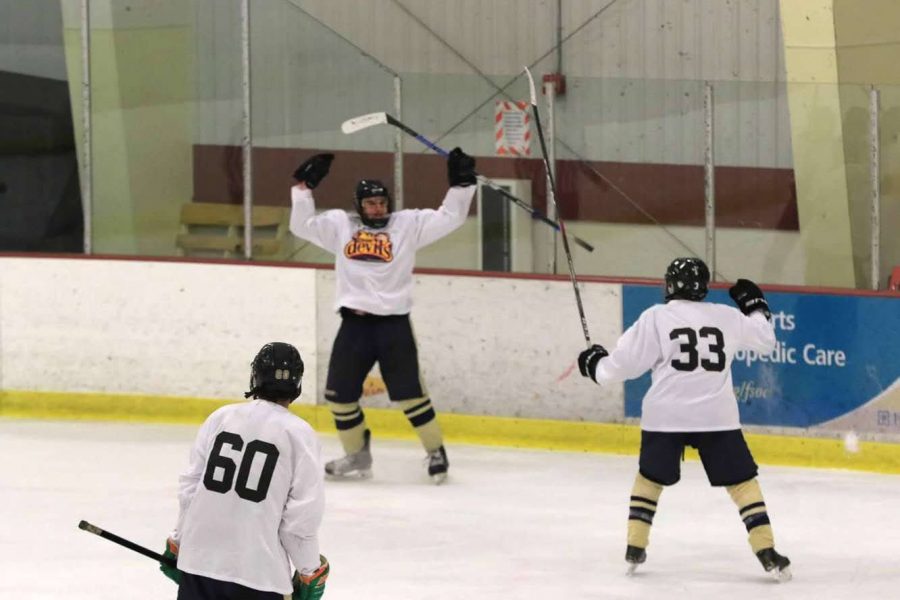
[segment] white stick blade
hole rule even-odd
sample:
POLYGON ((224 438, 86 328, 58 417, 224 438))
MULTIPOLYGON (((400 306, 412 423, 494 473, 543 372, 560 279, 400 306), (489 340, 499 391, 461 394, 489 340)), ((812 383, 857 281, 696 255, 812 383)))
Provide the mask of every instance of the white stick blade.
POLYGON ((373 126, 387 123, 387 114, 383 112, 378 112, 359 116, 347 120, 342 123, 341 129, 344 134, 351 134, 373 126))
POLYGON ((527 77, 529 83, 530 103, 535 107, 537 103, 536 97, 536 93, 534 81, 531 73, 528 67, 524 67, 524 71, 527 77))

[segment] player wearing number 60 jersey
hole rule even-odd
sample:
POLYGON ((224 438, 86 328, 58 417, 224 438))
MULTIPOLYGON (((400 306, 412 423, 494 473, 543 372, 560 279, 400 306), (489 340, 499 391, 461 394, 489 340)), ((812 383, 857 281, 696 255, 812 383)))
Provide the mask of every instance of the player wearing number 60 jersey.
POLYGON ((283 600, 287 593, 297 600, 313 600, 322 596, 329 569, 328 561, 319 554, 318 530, 324 509, 324 489, 319 440, 309 424, 288 410, 288 405, 300 395, 304 366, 298 351, 290 344, 276 342, 263 346, 252 363, 250 390, 245 396, 255 398, 251 402, 227 405, 215 411, 202 425, 190 454, 189 466, 180 479, 178 524, 167 543, 166 555, 177 560, 177 569, 162 567, 163 572, 179 584, 178 600, 201 600, 227 598, 283 600))
POLYGON ((645 560, 650 528, 663 487, 680 480, 680 464, 685 446, 696 447, 711 485, 725 487, 736 504, 748 532, 750 545, 766 571, 772 571, 781 582, 790 578, 789 559, 774 551, 774 537, 757 478, 757 467, 743 437, 731 374, 731 363, 737 350, 748 349, 763 353, 772 352, 776 341, 768 305, 760 289, 748 280, 741 279, 728 291, 740 310, 725 305, 701 302, 707 294, 710 275, 707 266, 697 258, 678 258, 667 268, 665 304, 649 307, 623 335, 611 353, 598 344, 582 352, 578 358, 580 373, 600 384, 633 379, 650 369, 653 382, 642 403, 639 471, 631 495, 626 556, 630 573, 645 560))

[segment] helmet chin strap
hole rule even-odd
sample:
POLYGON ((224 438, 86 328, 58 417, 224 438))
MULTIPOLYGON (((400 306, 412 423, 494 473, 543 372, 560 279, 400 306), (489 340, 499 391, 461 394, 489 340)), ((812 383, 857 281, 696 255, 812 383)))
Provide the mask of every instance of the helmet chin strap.
POLYGON ((360 217, 363 224, 371 228, 379 229, 385 227, 388 223, 390 219, 390 212, 383 217, 375 218, 366 216, 361 214, 360 217))

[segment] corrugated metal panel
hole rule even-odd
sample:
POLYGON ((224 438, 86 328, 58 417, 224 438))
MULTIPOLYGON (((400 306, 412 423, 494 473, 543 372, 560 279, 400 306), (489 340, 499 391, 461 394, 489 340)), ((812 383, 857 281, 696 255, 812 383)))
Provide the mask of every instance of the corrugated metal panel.
POLYGON ((240 142, 241 130, 241 61, 239 0, 194 0, 195 54, 194 76, 196 89, 195 120, 195 142, 201 144, 236 144, 240 142))
POLYGON ((348 118, 375 111, 394 112, 393 75, 386 66, 365 55, 354 45, 358 40, 347 40, 317 22, 306 13, 285 2, 268 2, 253 4, 251 39, 253 77, 254 138, 257 145, 284 147, 342 148, 364 150, 391 150, 393 137, 390 128, 379 128, 364 136, 345 136, 339 131, 340 124, 348 118))
POLYGON ((430 0, 368 0, 362 3, 355 0, 294 0, 297 4, 359 44, 381 61, 398 71, 424 73, 471 73, 471 68, 437 38, 442 39, 488 74, 516 73, 521 67, 552 47, 555 38, 556 4, 555 0, 456 0, 449 2, 430 0))
MULTIPOLYGON (((562 101, 566 136, 576 135, 579 125, 585 126, 583 153, 610 160, 700 163, 703 151, 702 112, 702 81, 711 81, 716 88, 716 134, 718 163, 751 166, 791 166, 790 143, 778 6, 776 0, 733 2, 718 0, 620 0, 566 45, 563 68, 572 83, 579 75, 585 79, 576 89, 583 93, 595 88, 596 106, 573 95, 562 101)), ((608 3, 599 0, 565 3, 567 30, 572 30, 608 3)))
MULTIPOLYGON (((449 132, 445 145, 462 141, 475 153, 493 152, 492 123, 495 88, 478 74, 479 70, 503 86, 541 55, 548 55, 534 70, 536 76, 556 70, 556 0, 366 0, 269 0, 253 3, 254 135, 259 144, 384 150, 390 148, 390 137, 378 134, 355 137, 336 134, 339 123, 350 116, 380 110, 393 111, 391 68, 404 78, 404 118, 426 135, 442 138, 449 132)), ((791 166, 783 56, 777 0, 616 0, 567 0, 563 4, 563 36, 576 32, 563 45, 563 67, 571 90, 558 104, 559 135, 575 152, 588 159, 698 164, 702 159, 702 81, 714 82, 717 100, 717 160, 721 163, 748 166, 791 166)), ((215 119, 200 118, 199 139, 233 142, 238 138, 240 84, 237 0, 196 0, 199 95, 215 105, 202 108, 215 119)), ((525 99, 527 93, 520 79, 506 91, 512 98, 525 99)))
MULTIPOLYGON (((783 80, 784 69, 780 59, 781 49, 775 42, 780 38, 777 0, 618 0, 565 44, 564 71, 573 76, 594 76, 663 79, 748 80, 766 81, 783 80)), ((570 0, 563 4, 564 34, 576 30, 608 4, 610 0, 570 0)))

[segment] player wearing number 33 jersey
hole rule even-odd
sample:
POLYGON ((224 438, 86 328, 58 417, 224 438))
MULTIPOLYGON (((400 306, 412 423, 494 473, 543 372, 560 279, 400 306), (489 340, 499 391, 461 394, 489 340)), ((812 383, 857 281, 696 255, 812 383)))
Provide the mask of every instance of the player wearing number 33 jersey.
POLYGON ((179 582, 179 600, 197 600, 211 598, 283 599, 287 593, 306 599, 321 596, 329 564, 319 553, 318 530, 324 509, 324 487, 319 440, 309 424, 288 410, 288 406, 300 393, 303 363, 297 350, 289 344, 277 342, 265 345, 253 361, 249 395, 255 398, 249 402, 226 405, 212 413, 201 426, 190 454, 189 465, 180 478, 179 502, 180 508, 176 529, 169 538, 168 549, 177 559, 177 571, 166 574, 179 582))
POLYGON ((735 353, 742 348, 764 353, 772 352, 776 341, 768 305, 758 285, 742 278, 728 291, 738 308, 705 302, 710 274, 706 265, 697 258, 676 258, 666 271, 665 303, 645 310, 633 325, 626 330, 611 353, 596 343, 578 356, 579 372, 601 384, 633 379, 650 369, 652 383, 642 402, 639 468, 630 499, 626 560, 630 573, 645 561, 650 529, 663 487, 680 481, 680 464, 686 446, 697 448, 710 485, 725 487, 735 503, 748 532, 750 545, 766 571, 773 572, 781 582, 790 579, 789 560, 774 550, 774 536, 757 478, 757 466, 743 437, 736 398, 733 391, 731 366, 735 353))
POLYGON ((597 382, 612 382, 635 378, 652 368, 652 384, 642 403, 641 428, 646 431, 701 431, 732 430, 740 428, 738 408, 733 389, 731 365, 735 352, 740 349, 751 349, 763 354, 771 353, 776 341, 773 326, 762 310, 745 315, 732 306, 674 298, 666 303, 651 307, 623 334, 612 353, 598 363, 594 375, 597 382))

